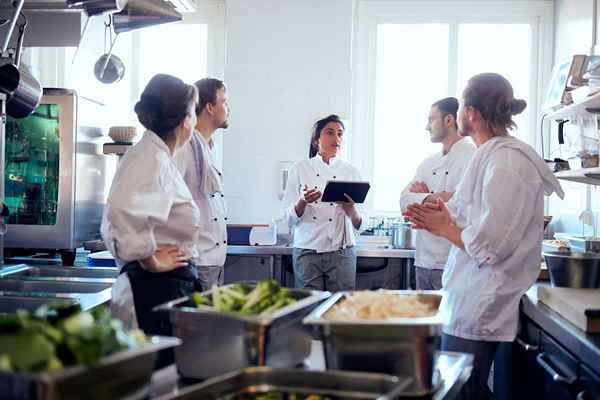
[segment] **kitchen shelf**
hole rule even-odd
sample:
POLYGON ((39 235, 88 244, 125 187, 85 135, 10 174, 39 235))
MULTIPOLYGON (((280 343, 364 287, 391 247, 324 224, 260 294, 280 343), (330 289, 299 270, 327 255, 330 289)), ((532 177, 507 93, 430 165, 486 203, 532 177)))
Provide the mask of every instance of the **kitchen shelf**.
POLYGON ((562 171, 555 173, 556 178, 559 179, 571 181, 593 185, 600 185, 600 166, 595 168, 588 168, 573 170, 562 171))
POLYGON ((549 114, 545 117, 558 121, 563 120, 576 116, 581 115, 585 115, 590 113, 589 109, 600 109, 600 92, 598 92, 593 95, 580 102, 565 106, 549 114))

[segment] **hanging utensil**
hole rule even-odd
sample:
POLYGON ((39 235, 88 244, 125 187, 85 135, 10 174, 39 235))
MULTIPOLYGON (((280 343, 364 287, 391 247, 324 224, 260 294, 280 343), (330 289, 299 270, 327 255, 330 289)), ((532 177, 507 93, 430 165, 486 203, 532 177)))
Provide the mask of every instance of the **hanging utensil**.
POLYGON ((118 35, 116 35, 113 41, 111 26, 113 17, 109 16, 108 23, 105 23, 105 36, 104 47, 105 53, 99 58, 94 67, 94 74, 99 81, 106 84, 114 83, 119 81, 124 77, 125 69, 123 62, 116 56, 112 54, 118 35), (107 43, 107 36, 109 36, 110 47, 107 53, 106 51, 107 43))
POLYGON ((6 110, 7 114, 15 118, 23 118, 31 114, 38 107, 42 94, 42 89, 38 80, 30 74, 23 68, 19 68, 15 65, 11 63, 0 65, 0 92, 8 94, 8 100, 6 104, 6 110))

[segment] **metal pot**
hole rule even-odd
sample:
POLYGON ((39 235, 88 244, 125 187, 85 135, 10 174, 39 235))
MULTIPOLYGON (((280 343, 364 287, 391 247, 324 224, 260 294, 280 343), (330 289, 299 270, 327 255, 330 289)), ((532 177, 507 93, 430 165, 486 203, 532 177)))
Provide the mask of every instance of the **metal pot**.
POLYGON ((557 252, 553 251, 543 253, 550 276, 552 285, 558 287, 585 288, 600 288, 600 254, 588 252, 557 252))
POLYGON ((114 55, 107 54, 103 54, 96 62, 94 68, 94 73, 97 79, 101 82, 107 84, 118 82, 122 79, 125 73, 125 68, 124 64, 121 59, 114 55))
POLYGON ((7 94, 8 100, 6 106, 6 110, 7 114, 15 118, 23 118, 31 114, 38 107, 42 94, 42 89, 39 81, 25 70, 11 63, 8 63, 0 66, 0 92, 7 94))
POLYGON ((414 248, 415 242, 415 233, 411 226, 410 222, 405 222, 401 223, 397 223, 392 225, 392 244, 394 248, 399 249, 410 249, 414 248))

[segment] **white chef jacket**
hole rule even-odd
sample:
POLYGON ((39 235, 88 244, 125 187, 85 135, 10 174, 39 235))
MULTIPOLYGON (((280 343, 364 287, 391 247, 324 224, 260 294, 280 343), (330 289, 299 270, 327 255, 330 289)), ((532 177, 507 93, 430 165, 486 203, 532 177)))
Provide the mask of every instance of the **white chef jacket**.
POLYGON ((151 131, 146 131, 138 143, 128 150, 120 162, 111 186, 101 225, 101 233, 104 241, 120 267, 131 261, 148 258, 154 254, 158 245, 176 245, 181 247, 189 258, 198 257, 197 240, 200 228, 200 213, 187 186, 173 161, 170 150, 161 138, 151 131))
POLYGON ((365 225, 364 215, 361 211, 362 207, 357 204, 357 209, 362 219, 360 229, 355 229, 350 218, 346 214, 340 204, 318 201, 307 205, 302 216, 298 217, 295 210, 296 203, 303 194, 303 189, 305 185, 309 188, 316 189, 323 191, 328 180, 360 181, 361 179, 358 169, 337 157, 330 159, 329 164, 325 163, 319 154, 312 158, 298 162, 289 170, 287 185, 283 200, 285 217, 288 223, 293 229, 293 245, 297 248, 314 250, 318 252, 330 252, 356 245, 356 236, 365 225))
POLYGON ((466 250, 452 246, 443 276, 444 295, 440 308, 448 320, 444 328, 444 333, 470 340, 497 341, 513 341, 517 333, 519 304, 521 297, 536 280, 539 274, 541 246, 543 235, 544 194, 549 195, 554 192, 563 197, 560 185, 550 170, 531 147, 515 138, 509 136, 492 138, 477 149, 455 194, 449 202, 448 207, 457 224, 463 228, 461 237, 466 250))
MULTIPOLYGON (((408 205, 415 203, 421 204, 429 194, 443 191, 454 192, 462 178, 465 169, 476 150, 470 139, 463 138, 452 145, 448 153, 439 152, 430 156, 419 165, 415 175, 411 182, 420 181, 426 183, 432 193, 413 193, 409 192, 410 183, 403 191, 399 200, 401 211, 405 212, 408 205)), ((444 238, 438 237, 424 230, 419 230, 416 237, 415 248, 415 265, 422 268, 435 269, 443 269, 446 263, 450 249, 451 243, 444 238)))
MULTIPOLYGON (((191 192, 194 199, 200 211, 200 222, 201 228, 198 238, 198 244, 199 256, 193 260, 197 266, 224 266, 227 250, 227 235, 226 226, 227 222, 225 196, 223 192, 206 193, 201 190, 199 182, 197 163, 191 141, 175 153, 175 162, 191 192)), ((211 148, 204 138, 197 132, 193 133, 199 137, 203 153, 208 165, 215 171, 220 180, 222 175, 216 166, 212 156, 211 148)))

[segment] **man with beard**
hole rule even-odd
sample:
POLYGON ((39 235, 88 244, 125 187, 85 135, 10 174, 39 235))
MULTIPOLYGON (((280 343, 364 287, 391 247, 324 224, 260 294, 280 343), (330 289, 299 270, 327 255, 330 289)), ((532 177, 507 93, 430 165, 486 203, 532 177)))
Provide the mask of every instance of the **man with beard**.
POLYGON ((200 211, 201 224, 197 243, 199 256, 193 260, 198 269, 199 277, 203 290, 207 290, 215 284, 222 284, 224 277, 224 265, 227 251, 226 212, 222 175, 212 158, 213 136, 217 129, 227 129, 229 124, 229 101, 224 83, 218 79, 210 78, 205 78, 194 84, 198 90, 198 104, 196 110, 197 120, 194 133, 189 143, 176 154, 175 161, 180 172, 189 188, 200 211))
MULTIPOLYGON (((458 102, 456 98, 448 97, 434 103, 431 107, 426 128, 430 135, 431 143, 442 143, 442 151, 430 156, 420 164, 412 181, 403 191, 400 198, 400 205, 402 212, 406 211, 408 205, 415 203, 421 204, 429 202, 436 203, 437 199, 447 202, 451 197, 462 177, 463 172, 476 149, 468 139, 463 139, 457 132, 457 119, 458 102)), ((422 290, 438 290, 442 288, 441 280, 444 266, 446 263, 451 244, 446 239, 437 237, 426 231, 419 231, 416 240, 415 274, 416 288, 422 290)))
POLYGON ((458 115, 459 134, 470 136, 477 148, 454 195, 447 205, 438 200, 436 204, 409 204, 407 215, 416 228, 425 230, 452 243, 443 277, 444 293, 439 312, 447 318, 442 335, 442 350, 466 352, 474 355, 473 370, 460 398, 477 400, 487 398, 487 381, 492 362, 495 362, 494 370, 506 371, 510 367, 507 360, 496 357, 498 350, 513 343, 517 333, 520 299, 539 276, 539 262, 543 235, 544 195, 555 193, 562 198, 564 194, 559 183, 552 172, 532 147, 509 134, 515 126, 513 116, 522 112, 526 106, 526 101, 515 98, 511 84, 499 74, 485 73, 470 78, 464 91, 458 115))

